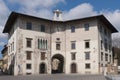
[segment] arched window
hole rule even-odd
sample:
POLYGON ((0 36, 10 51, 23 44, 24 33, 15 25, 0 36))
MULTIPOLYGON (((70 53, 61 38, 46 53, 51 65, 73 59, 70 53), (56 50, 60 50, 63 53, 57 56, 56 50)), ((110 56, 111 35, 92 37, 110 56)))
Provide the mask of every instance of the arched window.
POLYGON ((46 42, 46 46, 45 44, 47 50, 47 40, 44 42, 46 42))
POLYGON ((41 38, 40 42, 39 46, 40 44, 40 49, 42 49, 42 40, 41 38))
POLYGON ((45 49, 45 40, 43 40, 43 49, 45 49))
POLYGON ((77 73, 77 68, 76 63, 72 63, 71 66, 71 73, 77 73))
POLYGON ((44 44, 42 39, 41 41, 41 49, 45 48, 44 47, 44 44))
POLYGON ((42 41, 41 39, 38 39, 38 49, 41 49, 42 43, 41 45, 42 41))

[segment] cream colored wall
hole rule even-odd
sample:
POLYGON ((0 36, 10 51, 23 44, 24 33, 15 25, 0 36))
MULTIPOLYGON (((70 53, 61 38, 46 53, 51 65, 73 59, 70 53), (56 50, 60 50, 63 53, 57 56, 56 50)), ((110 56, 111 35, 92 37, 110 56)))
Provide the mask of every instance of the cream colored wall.
MULTIPOLYGON (((51 73, 51 58, 56 54, 61 54, 64 58, 64 72, 68 74, 70 74, 70 66, 73 62, 77 64, 77 70, 78 74, 85 74, 85 72, 89 72, 92 74, 99 74, 99 65, 98 65, 100 61, 100 40, 99 40, 100 38, 98 34, 98 24, 97 20, 93 20, 79 21, 64 23, 50 22, 41 20, 34 19, 22 17, 20 16, 16 23, 16 27, 15 27, 16 29, 14 33, 8 41, 8 45, 13 42, 15 43, 14 47, 14 51, 9 53, 9 55, 17 53, 15 69, 15 75, 19 74, 18 73, 18 65, 21 65, 22 69, 22 74, 24 74, 24 76, 27 72, 31 72, 33 74, 39 74, 39 64, 41 63, 45 63, 47 67, 47 73, 51 73), (38 38, 42 39, 46 39, 48 42, 48 49, 46 50, 40 50, 36 47, 38 46, 37 43, 38 38), (26 45, 26 38, 32 38, 32 48, 27 48, 26 45), (61 50, 56 50, 56 38, 60 38, 61 46, 61 50), (32 51, 32 60, 26 60, 26 51, 32 51), (32 22, 32 24, 33 30, 26 30, 26 22, 32 22), (38 31, 41 24, 46 26, 46 33, 38 31), (43 62, 43 60, 40 60, 40 53, 42 52, 46 52, 46 58, 43 62), (90 47, 89 49, 85 49, 85 40, 90 40, 90 47), (75 50, 71 50, 71 41, 76 41, 76 48, 75 50), (84 25, 85 23, 89 23, 90 25, 89 31, 85 31, 84 29, 84 25), (90 53, 90 60, 85 60, 85 52, 86 52, 89 51, 90 53), (71 52, 76 52, 76 60, 71 60, 71 52), (32 69, 30 70, 26 70, 26 63, 31 63, 32 65, 32 69), (85 69, 85 63, 89 63, 91 64, 91 68, 89 69, 85 69), (71 26, 75 26, 76 28, 74 33, 71 33, 71 26), (22 58, 19 58, 19 56, 22 56, 22 58), (17 26, 18 28, 16 28, 17 26), (59 28, 59 32, 58 30, 59 28)), ((10 59, 8 60, 10 61, 10 59)), ((10 64, 10 62, 8 63, 10 64)))
POLYGON ((67 55, 66 60, 67 64, 66 67, 67 71, 66 69, 66 73, 70 73, 70 66, 73 62, 77 64, 77 67, 78 73, 82 73, 83 74, 87 71, 89 71, 94 74, 94 73, 98 73, 98 35, 97 24, 96 20, 92 20, 94 21, 87 21, 74 23, 74 22, 69 25, 68 26, 67 24, 66 37, 66 57, 67 55), (85 40, 90 40, 90 49, 85 49, 85 40), (71 41, 76 41, 76 48, 75 50, 71 50, 71 41), (85 31, 84 29, 84 25, 85 23, 89 23, 90 25, 89 31, 85 31), (90 53, 90 60, 85 60, 85 52, 86 52, 89 51, 90 53), (76 52, 76 60, 72 61, 71 58, 71 52, 76 52), (75 25, 76 29, 75 33, 71 33, 70 28, 71 26, 70 25, 75 25), (85 63, 90 63, 91 65, 91 69, 85 69, 85 63))

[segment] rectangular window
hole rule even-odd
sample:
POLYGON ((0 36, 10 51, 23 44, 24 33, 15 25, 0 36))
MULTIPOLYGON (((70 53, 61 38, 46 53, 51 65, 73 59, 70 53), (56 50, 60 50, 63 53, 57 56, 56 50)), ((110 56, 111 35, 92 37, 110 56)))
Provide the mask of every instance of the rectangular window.
POLYGON ((107 31, 108 30, 104 29, 104 33, 107 37, 107 31))
POLYGON ((40 28, 41 32, 45 32, 45 26, 43 25, 42 24, 40 28))
POLYGON ((104 43, 105 47, 105 51, 109 50, 108 49, 108 45, 107 40, 106 38, 104 43))
POLYGON ((31 46, 32 42, 32 39, 30 38, 26 38, 27 41, 25 42, 27 43, 26 46, 30 48, 31 48, 32 44, 31 46))
POLYGON ((76 47, 76 42, 75 41, 71 41, 71 49, 75 49, 76 47))
POLYGON ((90 63, 86 63, 85 65, 85 69, 90 69, 91 68, 90 63))
POLYGON ((102 26, 100 26, 100 32, 102 32, 102 26))
POLYGON ((31 22, 27 22, 26 27, 26 29, 31 30, 32 30, 32 23, 31 22))
POLYGON ((85 31, 89 31, 89 24, 87 23, 85 24, 84 25, 85 31))
POLYGON ((75 26, 71 26, 71 33, 74 33, 75 31, 75 26))
POLYGON ((103 41, 101 39, 101 50, 103 50, 103 41))
POLYGON ((90 52, 85 52, 85 60, 90 60, 90 52))
POLYGON ((27 51, 26 54, 26 58, 27 60, 31 60, 31 51, 27 51))
POLYGON ((41 41, 42 40, 38 39, 38 49, 41 49, 41 41))
POLYGON ((109 62, 111 62, 111 55, 109 55, 109 60, 110 58, 109 62))
POLYGON ((31 64, 26 64, 26 69, 31 69, 31 64))
POLYGON ((108 61, 108 54, 105 54, 105 61, 108 61))
POLYGON ((103 52, 101 52, 101 61, 103 61, 103 52))
POLYGON ((14 43, 14 41, 12 46, 13 48, 12 48, 14 52, 14 43))
POLYGON ((12 43, 11 46, 11 52, 13 50, 12 47, 12 43))
POLYGON ((71 53, 71 58, 72 60, 76 60, 76 53, 74 52, 71 53))
POLYGON ((60 43, 56 43, 56 50, 60 50, 60 43))
POLYGON ((41 60, 45 60, 45 52, 41 52, 41 60))
POLYGON ((88 39, 88 42, 86 39, 85 44, 85 48, 90 48, 90 44, 88 39))

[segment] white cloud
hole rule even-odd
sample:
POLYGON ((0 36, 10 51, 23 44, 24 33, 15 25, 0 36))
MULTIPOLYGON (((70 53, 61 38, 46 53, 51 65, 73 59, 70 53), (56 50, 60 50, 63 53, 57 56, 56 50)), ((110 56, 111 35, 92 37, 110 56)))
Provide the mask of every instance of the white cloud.
POLYGON ((5 43, 0 41, 0 46, 4 46, 5 44, 5 43))
POLYGON ((2 31, 3 31, 3 27, 1 25, 0 27, 0 39, 6 39, 7 38, 7 34, 3 34, 2 31))
POLYGON ((101 13, 105 15, 108 20, 120 31, 120 10, 118 9, 119 10, 111 11, 105 11, 107 10, 101 11, 101 13))
POLYGON ((84 3, 82 4, 81 4, 69 10, 70 11, 65 11, 63 16, 65 19, 66 20, 72 19, 76 19, 85 17, 92 16, 97 14, 96 10, 95 12, 92 5, 88 3, 84 3))
POLYGON ((27 13, 27 14, 36 16, 44 18, 49 18, 49 20, 52 16, 52 10, 57 4, 61 3, 65 3, 65 0, 8 0, 13 4, 18 4, 19 6, 19 7, 18 11, 23 13, 27 13))
POLYGON ((106 10, 102 10, 98 12, 94 10, 94 8, 91 4, 87 3, 82 3, 84 4, 81 4, 73 8, 68 11, 64 11, 63 14, 63 16, 64 20, 75 19, 77 19, 85 17, 98 15, 102 14, 105 15, 106 18, 120 31, 120 10, 118 9, 117 9, 114 11, 106 10))
POLYGON ((9 9, 8 8, 5 4, 3 0, 0 0, 0 26, 4 26, 5 23, 9 13, 9 9))
POLYGON ((29 9, 33 9, 44 8, 45 7, 46 8, 50 8, 61 2, 64 3, 66 1, 64 0, 8 0, 12 3, 16 3, 15 4, 17 3, 22 6, 29 9))
POLYGON ((0 0, 0 39, 6 39, 7 37, 7 35, 2 33, 3 29, 3 25, 4 26, 10 11, 9 10, 7 6, 5 4, 3 0, 0 0))

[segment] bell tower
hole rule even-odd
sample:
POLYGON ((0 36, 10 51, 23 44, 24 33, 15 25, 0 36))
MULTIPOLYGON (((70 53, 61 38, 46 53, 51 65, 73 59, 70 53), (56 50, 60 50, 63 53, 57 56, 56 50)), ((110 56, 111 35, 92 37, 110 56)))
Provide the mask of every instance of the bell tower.
POLYGON ((53 11, 54 15, 53 20, 58 21, 62 21, 63 20, 62 17, 62 12, 61 11, 57 9, 58 10, 55 10, 53 11))

